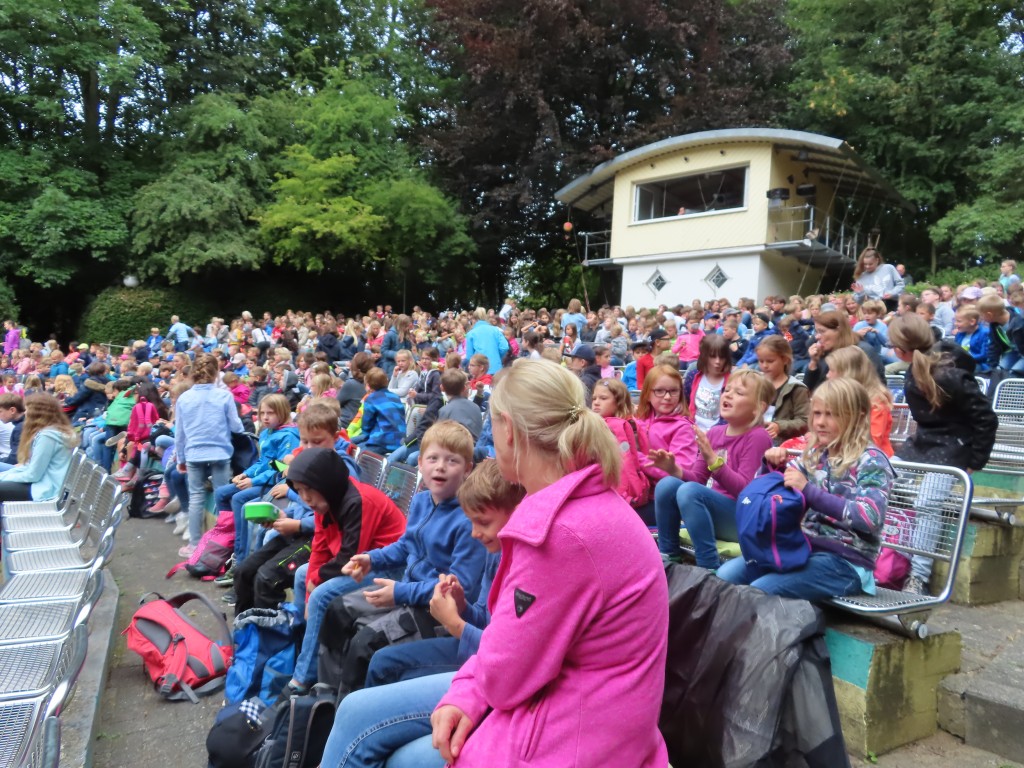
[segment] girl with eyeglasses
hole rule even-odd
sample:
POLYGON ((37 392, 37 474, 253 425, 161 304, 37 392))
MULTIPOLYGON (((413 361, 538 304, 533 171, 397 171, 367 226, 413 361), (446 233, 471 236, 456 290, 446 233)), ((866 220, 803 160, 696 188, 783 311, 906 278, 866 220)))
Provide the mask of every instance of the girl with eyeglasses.
MULTIPOLYGON (((663 451, 671 454, 679 466, 691 466, 698 461, 697 445, 693 430, 693 425, 684 408, 682 376, 676 367, 660 365, 652 368, 645 378, 636 417, 637 424, 647 435, 649 446, 652 451, 663 451)), ((641 465, 652 486, 666 476, 666 472, 654 464, 649 457, 641 457, 641 465)), ((641 517, 650 525, 655 524, 654 505, 649 504, 637 510, 641 517)))

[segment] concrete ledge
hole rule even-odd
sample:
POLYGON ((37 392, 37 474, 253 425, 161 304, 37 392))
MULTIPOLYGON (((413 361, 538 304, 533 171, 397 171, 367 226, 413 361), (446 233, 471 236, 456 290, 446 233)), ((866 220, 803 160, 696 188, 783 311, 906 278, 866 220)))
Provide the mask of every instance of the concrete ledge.
POLYGON ((109 571, 104 571, 104 590, 89 619, 89 640, 86 660, 77 682, 73 698, 61 716, 61 768, 91 768, 93 761, 93 748, 99 717, 102 696, 107 680, 111 647, 116 631, 116 614, 119 595, 119 589, 109 571))
MULTIPOLYGON (((974 606, 1019 599, 1021 592, 1021 567, 1024 560, 1024 528, 975 521, 968 524, 951 600, 955 603, 974 606)), ((932 580, 933 584, 944 582, 949 569, 945 563, 936 562, 932 580)))
POLYGON ((941 680, 960 669, 961 638, 958 632, 936 632, 924 640, 912 639, 877 627, 845 622, 831 623, 826 633, 826 642, 830 650, 834 682, 847 749, 850 753, 865 756, 881 754, 933 734, 937 729, 938 686, 941 680))

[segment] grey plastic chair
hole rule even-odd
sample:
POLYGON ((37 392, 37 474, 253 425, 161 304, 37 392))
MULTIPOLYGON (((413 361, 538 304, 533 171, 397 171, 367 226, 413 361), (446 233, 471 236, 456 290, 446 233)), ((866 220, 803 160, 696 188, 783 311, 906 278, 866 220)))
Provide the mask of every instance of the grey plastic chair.
POLYGON ((31 571, 18 574, 8 579, 0 589, 0 604, 35 603, 74 600, 79 599, 84 593, 94 574, 99 573, 109 559, 114 547, 114 535, 111 531, 101 541, 96 558, 88 571, 83 569, 60 571, 31 571))

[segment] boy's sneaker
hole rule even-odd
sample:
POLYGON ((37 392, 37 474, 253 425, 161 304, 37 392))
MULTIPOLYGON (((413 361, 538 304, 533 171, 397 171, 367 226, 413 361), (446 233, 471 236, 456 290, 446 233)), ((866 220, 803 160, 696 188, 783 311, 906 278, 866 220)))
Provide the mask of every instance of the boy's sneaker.
POLYGON ((186 560, 192 557, 196 550, 196 547, 190 544, 187 544, 178 550, 178 556, 186 560))
POLYGON ((184 533, 188 530, 188 519, 187 515, 183 513, 178 513, 176 520, 176 525, 173 531, 173 535, 180 535, 184 533))
POLYGON ((233 587, 234 579, 234 566, 232 561, 232 563, 226 572, 220 576, 216 577, 214 581, 215 584, 223 588, 233 587))
POLYGON ((106 447, 115 447, 121 440, 127 436, 127 432, 122 431, 109 438, 105 442, 106 447))
POLYGON ((222 596, 221 600, 228 605, 233 606, 237 604, 237 598, 235 593, 232 589, 222 596))

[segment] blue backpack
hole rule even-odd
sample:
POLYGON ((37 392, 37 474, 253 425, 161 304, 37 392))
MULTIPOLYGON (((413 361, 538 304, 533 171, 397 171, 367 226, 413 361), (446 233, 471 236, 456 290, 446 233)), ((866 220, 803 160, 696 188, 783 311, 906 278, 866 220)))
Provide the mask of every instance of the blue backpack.
POLYGON ((737 497, 736 510, 740 549, 747 565, 773 572, 788 572, 804 566, 810 557, 810 544, 800 526, 806 510, 806 500, 800 492, 786 487, 783 482, 783 473, 769 472, 753 479, 737 497))
POLYGON ((272 705, 291 678, 296 658, 296 645, 293 635, 293 616, 286 610, 252 608, 236 616, 234 622, 235 655, 233 663, 228 672, 225 687, 225 698, 229 704, 235 704, 257 696, 268 706, 272 705))

